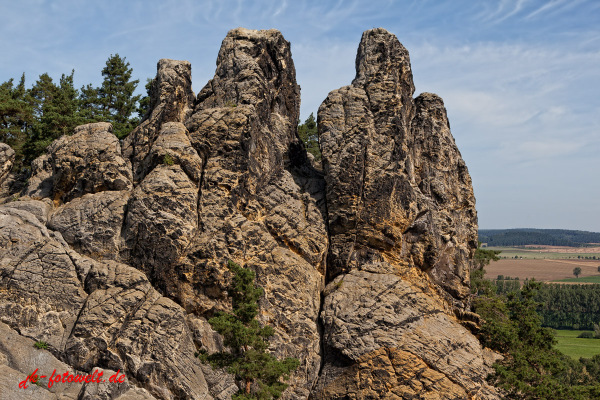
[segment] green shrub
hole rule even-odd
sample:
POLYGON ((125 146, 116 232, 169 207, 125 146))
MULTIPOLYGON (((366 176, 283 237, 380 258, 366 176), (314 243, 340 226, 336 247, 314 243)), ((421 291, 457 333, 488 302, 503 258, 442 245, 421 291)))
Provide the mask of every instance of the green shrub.
POLYGON ((589 331, 583 331, 576 337, 580 338, 583 338, 590 339, 594 338, 594 336, 593 332, 589 331))
POLYGON ((197 354, 201 361, 210 363, 214 368, 227 368, 228 372, 235 375, 242 385, 238 393, 231 397, 236 400, 258 399, 262 400, 278 398, 288 385, 282 382, 281 378, 288 379, 290 374, 299 366, 299 361, 294 358, 287 358, 281 361, 267 351, 269 344, 268 338, 274 335, 274 329, 270 326, 261 326, 256 317, 258 313, 258 301, 263 293, 263 289, 254 285, 255 273, 251 270, 229 261, 227 266, 233 274, 233 280, 227 291, 232 298, 233 313, 226 313, 222 312, 209 320, 210 326, 223 336, 224 344, 230 351, 211 354, 204 352, 197 354))
POLYGON ((47 342, 43 341, 38 341, 34 343, 34 347, 38 348, 39 349, 48 349, 49 346, 47 342))
POLYGON ((165 154, 163 158, 163 164, 168 165, 166 166, 171 166, 175 164, 175 162, 171 155, 169 154, 165 154))

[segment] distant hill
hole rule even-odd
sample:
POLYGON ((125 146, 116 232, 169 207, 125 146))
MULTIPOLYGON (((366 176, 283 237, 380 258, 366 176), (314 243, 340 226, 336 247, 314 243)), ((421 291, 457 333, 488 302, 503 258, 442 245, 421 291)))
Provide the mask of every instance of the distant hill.
POLYGON ((600 233, 594 232, 572 230, 554 229, 479 229, 479 241, 486 243, 490 246, 507 246, 540 245, 563 246, 578 247, 585 246, 590 243, 600 243, 600 233))

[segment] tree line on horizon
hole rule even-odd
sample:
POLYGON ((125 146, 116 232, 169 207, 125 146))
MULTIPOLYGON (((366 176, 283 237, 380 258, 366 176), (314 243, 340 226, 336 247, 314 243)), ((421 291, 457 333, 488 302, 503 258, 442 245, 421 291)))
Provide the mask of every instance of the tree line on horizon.
MULTIPOLYGON (((103 79, 102 83, 98 88, 89 83, 78 89, 74 87, 74 70, 69 74, 63 74, 57 83, 46 73, 41 74, 31 87, 27 88, 24 72, 17 84, 13 78, 0 84, 0 141, 9 144, 16 152, 14 171, 21 171, 27 169, 33 159, 40 155, 51 142, 63 135, 71 133, 76 126, 94 122, 112 122, 114 134, 121 139, 129 134, 149 109, 149 96, 133 95, 140 81, 132 79, 133 71, 125 57, 116 54, 110 56, 101 72, 103 79)), ((150 90, 150 79, 145 89, 150 90)))
POLYGON ((509 246, 541 245, 554 246, 583 247, 600 243, 600 233, 574 230, 552 229, 501 229, 497 230, 485 229, 479 229, 479 241, 485 243, 489 246, 496 246, 500 247, 509 246))

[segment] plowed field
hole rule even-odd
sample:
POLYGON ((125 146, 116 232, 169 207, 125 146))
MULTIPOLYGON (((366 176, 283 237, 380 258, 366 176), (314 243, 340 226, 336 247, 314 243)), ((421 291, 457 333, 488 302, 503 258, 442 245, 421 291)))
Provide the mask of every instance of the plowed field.
POLYGON ((506 277, 519 277, 520 281, 526 278, 534 278, 541 281, 550 281, 568 278, 574 278, 573 271, 574 267, 580 267, 582 271, 580 277, 599 276, 598 267, 600 264, 600 260, 572 260, 550 259, 502 259, 485 267, 487 278, 494 279, 499 275, 503 275, 506 277))

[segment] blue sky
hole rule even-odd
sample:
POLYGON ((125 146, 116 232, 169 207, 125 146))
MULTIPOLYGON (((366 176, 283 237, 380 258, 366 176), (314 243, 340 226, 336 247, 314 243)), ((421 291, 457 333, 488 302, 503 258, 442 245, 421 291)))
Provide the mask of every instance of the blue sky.
POLYGON ((56 80, 74 68, 76 86, 101 83, 100 71, 109 55, 117 53, 127 58, 141 82, 154 75, 159 58, 186 59, 192 63, 194 91, 198 92, 214 73, 217 52, 227 31, 238 26, 255 29, 278 28, 292 45, 292 52, 302 93, 302 120, 317 109, 329 91, 350 83, 354 75, 354 57, 363 30, 381 26, 395 34, 410 52, 417 95, 425 91, 437 93, 444 99, 455 138, 473 178, 480 228, 512 228, 516 227, 561 228, 600 231, 600 2, 595 0, 393 1, 254 1, 152 1, 0 0, 0 82, 26 74, 28 87, 45 71, 56 80))

